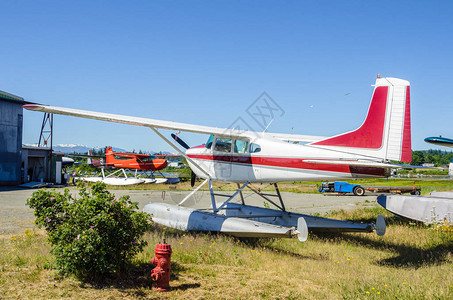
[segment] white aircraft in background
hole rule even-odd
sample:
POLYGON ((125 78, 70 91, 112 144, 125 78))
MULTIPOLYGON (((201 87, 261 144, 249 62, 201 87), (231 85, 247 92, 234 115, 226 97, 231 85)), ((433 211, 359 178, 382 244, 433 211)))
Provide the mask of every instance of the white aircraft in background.
MULTIPOLYGON (((453 148, 453 140, 448 138, 445 138, 441 136, 437 137, 429 137, 424 139, 425 142, 437 145, 453 148)), ((448 173, 450 177, 453 177, 453 160, 452 160, 449 165, 449 173, 448 173)))
MULTIPOLYGON (((408 219, 429 224, 440 224, 444 226, 446 224, 453 224, 453 192, 446 191, 448 192, 440 191, 441 192, 432 191, 429 196, 389 195, 381 195, 377 198, 377 202, 384 208, 393 213, 406 219, 408 219)), ((441 137, 431 137, 425 138, 425 142, 437 145, 453 147, 453 140, 447 138, 441 137)), ((453 160, 449 167, 449 177, 453 176, 453 160)))
POLYGON ((186 158, 190 167, 195 175, 206 180, 176 206, 163 203, 149 203, 144 210, 152 214, 154 221, 163 225, 185 230, 206 231, 218 231, 244 237, 291 237, 297 235, 300 240, 306 240, 308 231, 361 231, 370 232, 374 230, 381 235, 385 233, 385 220, 379 215, 376 224, 361 224, 287 212, 277 186, 277 182, 301 181, 339 178, 382 177, 388 176, 390 168, 403 167, 389 162, 393 161, 411 162, 410 87, 410 82, 395 78, 382 78, 378 76, 367 116, 364 122, 358 129, 331 137, 259 132, 196 125, 118 115, 35 104, 31 105, 23 105, 25 109, 120 123, 149 127, 158 135, 186 158), (187 144, 174 135, 175 140, 186 149, 185 153, 161 133, 158 129, 166 129, 206 134, 210 135, 206 143, 200 146, 190 148, 187 144), (184 207, 183 203, 207 182, 209 183, 212 205, 211 212, 184 207), (246 205, 242 196, 242 190, 247 187, 277 207, 277 210, 246 205), (232 182, 238 184, 238 188, 233 195, 216 194, 212 187, 212 181, 232 182), (262 193, 251 186, 252 183, 273 183, 276 190, 276 195, 262 193), (242 204, 230 202, 239 194, 241 195, 242 204), (227 200, 217 203, 215 196, 226 196, 227 200), (270 196, 276 196, 280 201, 279 205, 271 200, 270 196))

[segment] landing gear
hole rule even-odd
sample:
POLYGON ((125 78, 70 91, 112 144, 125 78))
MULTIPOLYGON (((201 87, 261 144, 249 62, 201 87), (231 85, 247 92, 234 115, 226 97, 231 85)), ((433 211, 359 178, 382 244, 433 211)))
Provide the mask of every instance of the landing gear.
POLYGON ((283 203, 278 186, 274 185, 277 194, 265 193, 250 186, 250 183, 240 184, 234 193, 222 193, 214 192, 211 179, 207 178, 177 205, 153 202, 145 206, 144 211, 152 215, 152 220, 163 225, 183 230, 194 231, 209 231, 226 233, 238 237, 252 237, 256 238, 263 237, 296 237, 301 241, 307 241, 309 231, 324 232, 371 232, 375 231, 380 235, 385 234, 385 221, 380 215, 375 225, 319 217, 287 211, 283 203), (206 183, 208 183, 212 203, 210 208, 192 208, 183 206, 186 200, 190 197, 206 183), (248 188, 278 209, 264 208, 245 204, 243 193, 244 188, 248 188), (241 196, 241 204, 231 202, 237 195, 241 196), (217 197, 226 197, 224 202, 216 202, 217 197), (270 196, 276 197, 280 201, 271 201, 270 196))

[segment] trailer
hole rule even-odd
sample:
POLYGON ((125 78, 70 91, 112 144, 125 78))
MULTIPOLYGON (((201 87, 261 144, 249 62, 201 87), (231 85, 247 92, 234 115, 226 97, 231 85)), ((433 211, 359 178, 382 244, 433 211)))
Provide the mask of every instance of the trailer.
POLYGON ((351 184, 347 182, 337 181, 333 182, 323 182, 322 181, 321 186, 318 190, 319 192, 324 193, 336 193, 341 194, 352 193, 357 196, 362 196, 365 194, 365 190, 361 185, 357 184, 351 184))
POLYGON ((400 194, 409 193, 412 195, 420 195, 421 193, 421 189, 422 188, 413 186, 414 187, 402 186, 376 186, 372 187, 367 187, 366 189, 371 192, 374 193, 383 193, 400 194))

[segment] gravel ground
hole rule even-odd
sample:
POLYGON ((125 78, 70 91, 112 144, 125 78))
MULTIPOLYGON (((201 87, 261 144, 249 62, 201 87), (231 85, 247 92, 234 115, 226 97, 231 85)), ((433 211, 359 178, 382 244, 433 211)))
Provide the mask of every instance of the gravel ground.
MULTIPOLYGON (((309 194, 283 192, 282 195, 285 205, 288 210, 300 213, 312 214, 317 213, 323 214, 333 210, 345 209, 350 211, 358 206, 372 206, 376 205, 376 195, 354 196, 345 195, 339 196, 335 195, 309 194)), ((34 222, 33 211, 26 205, 26 201, 35 190, 18 188, 0 187, 0 234, 16 234, 25 230, 35 228, 34 222)), ((133 201, 138 202, 141 210, 148 202, 157 202, 178 203, 190 192, 186 191, 161 191, 139 190, 115 190, 111 192, 118 196, 129 195, 133 201)), ((210 194, 206 191, 200 191, 184 204, 188 206, 201 208, 210 206, 210 194)), ((247 204, 259 206, 263 206, 265 200, 251 192, 248 191, 243 194, 247 204)), ((77 195, 78 191, 74 188, 69 188, 72 194, 77 195)), ((223 197, 218 197, 217 201, 221 201, 223 197)), ((236 200, 236 202, 240 201, 239 195, 236 200)), ((63 193, 63 188, 58 189, 63 193)), ((230 194, 233 192, 224 192, 230 194)), ((272 200, 278 200, 273 197, 272 200)))

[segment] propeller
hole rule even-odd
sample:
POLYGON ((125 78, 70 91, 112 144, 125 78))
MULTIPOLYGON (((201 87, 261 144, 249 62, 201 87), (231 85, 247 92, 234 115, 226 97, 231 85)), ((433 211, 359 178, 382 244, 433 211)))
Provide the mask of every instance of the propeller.
POLYGON ((172 133, 171 135, 174 140, 183 147, 183 148, 188 149, 190 148, 186 143, 175 134, 172 133))
POLYGON ((191 170, 191 187, 194 187, 196 179, 196 177, 195 173, 191 170))
MULTIPOLYGON (((177 143, 183 147, 183 148, 188 149, 190 148, 187 143, 186 143, 180 138, 175 134, 172 133, 171 136, 177 143)), ((191 187, 194 187, 196 179, 196 177, 195 173, 191 170, 191 187)))

